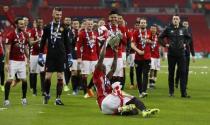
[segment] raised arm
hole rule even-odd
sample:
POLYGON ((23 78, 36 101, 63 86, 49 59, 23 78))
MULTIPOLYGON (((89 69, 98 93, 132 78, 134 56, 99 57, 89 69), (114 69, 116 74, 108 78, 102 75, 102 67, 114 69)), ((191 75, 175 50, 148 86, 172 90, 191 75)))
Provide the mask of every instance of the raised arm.
POLYGON ((109 79, 111 79, 116 69, 117 65, 118 51, 118 46, 115 46, 114 51, 113 49, 114 53, 114 58, 111 68, 112 69, 108 72, 107 77, 109 79))
POLYGON ((99 59, 96 65, 96 69, 97 68, 102 70, 103 61, 105 56, 106 50, 106 41, 105 41, 101 49, 101 51, 99 55, 99 59))

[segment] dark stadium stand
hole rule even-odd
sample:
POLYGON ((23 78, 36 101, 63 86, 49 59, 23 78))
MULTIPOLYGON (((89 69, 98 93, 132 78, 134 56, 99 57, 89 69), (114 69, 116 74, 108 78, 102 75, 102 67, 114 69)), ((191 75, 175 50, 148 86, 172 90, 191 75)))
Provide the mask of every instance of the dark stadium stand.
POLYGON ((11 5, 12 4, 12 0, 0 0, 0 5, 11 5))
POLYGON ((186 6, 187 2, 187 0, 133 0, 133 4, 135 4, 135 6, 140 7, 174 7, 176 3, 179 7, 184 8, 186 6))
POLYGON ((48 4, 52 6, 99 6, 100 0, 48 0, 48 4))
MULTIPOLYGON (((199 13, 201 14, 186 13, 185 10, 188 0, 131 0, 133 1, 133 5, 134 7, 138 7, 159 8, 159 13, 155 14, 153 13, 148 13, 144 14, 140 12, 135 12, 136 14, 129 13, 123 14, 125 19, 128 23, 128 27, 132 27, 135 21, 136 17, 146 16, 149 20, 149 25, 153 23, 155 23, 162 26, 167 25, 170 20, 172 15, 170 14, 166 14, 166 8, 174 7, 175 3, 178 5, 179 12, 180 12, 182 17, 187 17, 190 22, 193 34, 193 38, 195 46, 196 51, 209 51, 210 53, 210 30, 208 29, 208 25, 204 14, 199 13)), ((52 8, 55 6, 62 6, 64 7, 63 12, 63 17, 67 16, 72 17, 76 17, 80 19, 87 17, 92 17, 96 18, 103 17, 107 17, 110 10, 110 8, 102 7, 101 4, 102 0, 46 0, 47 2, 47 6, 40 6, 38 9, 38 15, 44 19, 45 23, 51 21, 52 17, 51 18, 52 8)), ((29 9, 27 7, 23 6, 24 7, 13 7, 11 8, 15 15, 18 16, 26 16, 30 18, 31 19, 33 19, 29 9)), ((1 0, 0 3, 2 5, 10 5, 12 4, 12 0, 1 0)), ((0 10, 0 15, 4 15, 1 7, 0 10)))
MULTIPOLYGON (((91 7, 93 8, 63 8, 63 16, 66 17, 64 16, 75 17, 106 17, 108 15, 109 9, 103 8, 97 8, 91 7)), ((39 12, 40 17, 42 17, 43 18, 45 22, 47 22, 51 21, 52 18, 50 13, 52 12, 52 8, 50 8, 40 7, 39 12)))

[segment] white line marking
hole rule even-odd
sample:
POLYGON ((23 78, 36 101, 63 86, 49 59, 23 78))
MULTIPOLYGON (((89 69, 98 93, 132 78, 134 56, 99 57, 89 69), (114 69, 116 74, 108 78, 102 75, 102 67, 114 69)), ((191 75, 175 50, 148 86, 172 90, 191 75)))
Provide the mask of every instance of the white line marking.
MULTIPOLYGON (((199 69, 208 69, 210 67, 206 66, 190 66, 190 68, 199 69)), ((160 67, 167 68, 168 66, 168 65, 164 65, 160 67)))
POLYGON ((0 111, 6 110, 8 108, 0 108, 0 111))

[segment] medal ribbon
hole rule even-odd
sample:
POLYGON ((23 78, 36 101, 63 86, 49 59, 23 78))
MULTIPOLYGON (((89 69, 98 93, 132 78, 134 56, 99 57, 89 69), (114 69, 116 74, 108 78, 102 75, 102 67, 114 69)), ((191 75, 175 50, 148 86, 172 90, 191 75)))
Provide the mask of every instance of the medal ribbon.
POLYGON ((143 50, 144 49, 146 45, 147 35, 147 30, 145 30, 145 33, 143 37, 142 32, 140 28, 139 32, 139 35, 140 41, 142 45, 143 50))
POLYGON ((24 53, 24 49, 25 47, 24 42, 25 44, 25 38, 22 32, 18 34, 17 30, 15 30, 15 33, 18 41, 18 45, 20 49, 20 52, 23 53, 24 53), (22 36, 23 42, 21 42, 20 36, 22 36))
POLYGON ((86 29, 85 31, 88 44, 91 49, 95 46, 94 45, 93 39, 94 41, 93 36, 94 36, 93 32, 91 32, 92 38, 92 40, 90 37, 86 29))
POLYGON ((57 36, 59 31, 60 25, 60 20, 59 22, 56 30, 54 40, 53 38, 53 34, 52 36, 54 28, 53 24, 53 20, 51 23, 51 42, 53 45, 54 46, 56 42, 57 36))
POLYGON ((152 40, 154 40, 154 42, 153 42, 151 47, 153 52, 155 47, 156 47, 157 43, 157 35, 153 36, 152 35, 152 40))

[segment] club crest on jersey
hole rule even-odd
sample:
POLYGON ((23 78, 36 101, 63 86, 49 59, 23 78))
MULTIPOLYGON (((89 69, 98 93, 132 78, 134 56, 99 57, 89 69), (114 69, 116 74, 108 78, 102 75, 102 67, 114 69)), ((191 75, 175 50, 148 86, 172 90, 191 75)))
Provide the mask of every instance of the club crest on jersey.
POLYGON ((60 31, 63 32, 64 30, 64 28, 62 27, 60 27, 60 31))
POLYGON ((179 30, 179 35, 184 35, 183 32, 183 30, 179 30))

